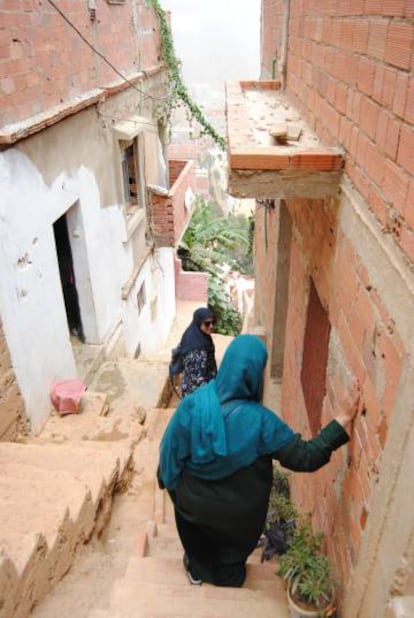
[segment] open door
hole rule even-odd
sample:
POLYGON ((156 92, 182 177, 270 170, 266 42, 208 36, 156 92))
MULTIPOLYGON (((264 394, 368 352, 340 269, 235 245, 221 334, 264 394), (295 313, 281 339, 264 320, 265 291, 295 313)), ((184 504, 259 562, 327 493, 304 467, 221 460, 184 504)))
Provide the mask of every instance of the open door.
POLYGON ((73 264, 72 252, 70 244, 66 215, 65 213, 54 224, 54 231, 60 275, 69 329, 71 334, 78 338, 83 344, 85 341, 80 310, 78 292, 76 286, 76 282, 73 264))

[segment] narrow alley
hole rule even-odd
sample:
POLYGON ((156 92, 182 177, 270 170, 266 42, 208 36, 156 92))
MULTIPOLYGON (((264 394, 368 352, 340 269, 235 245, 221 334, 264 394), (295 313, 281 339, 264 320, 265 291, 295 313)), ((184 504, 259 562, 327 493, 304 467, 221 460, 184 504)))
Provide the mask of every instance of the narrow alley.
MULTIPOLYGON (((244 338, 246 363, 256 343, 267 360, 259 400, 305 441, 324 442, 324 430, 346 412, 346 398, 358 384, 358 401, 344 441, 325 466, 309 475, 298 465, 285 481, 292 508, 282 523, 292 525, 285 548, 287 555, 304 520, 311 541, 318 538, 325 597, 334 618, 413 618, 414 609, 414 269, 414 0, 252 0, 241 2, 158 0, 0 0, 0 618, 84 618, 269 616, 299 618, 295 603, 322 599, 315 563, 303 567, 301 588, 287 568, 286 590, 275 574, 277 559, 260 565, 258 549, 249 560, 247 585, 240 590, 188 586, 167 494, 156 487, 155 476, 159 438, 176 404, 167 378, 169 357, 196 306, 210 306, 223 335, 214 334, 219 360, 230 339, 240 331, 260 338, 244 338), (77 384, 76 414, 59 415, 59 384, 77 384)), ((261 497, 256 483, 248 496, 261 497)))

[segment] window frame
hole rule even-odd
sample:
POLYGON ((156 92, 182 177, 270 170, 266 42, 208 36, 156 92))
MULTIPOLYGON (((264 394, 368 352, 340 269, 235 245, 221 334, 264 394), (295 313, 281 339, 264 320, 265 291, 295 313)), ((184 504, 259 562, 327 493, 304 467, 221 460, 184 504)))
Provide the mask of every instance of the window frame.
POLYGON ((132 140, 127 141, 119 140, 120 152, 121 176, 123 199, 126 214, 130 215, 141 209, 145 209, 147 201, 145 172, 144 161, 144 134, 141 130, 132 140), (134 178, 137 189, 137 194, 135 197, 131 192, 130 171, 127 153, 132 147, 132 152, 134 172, 134 178))

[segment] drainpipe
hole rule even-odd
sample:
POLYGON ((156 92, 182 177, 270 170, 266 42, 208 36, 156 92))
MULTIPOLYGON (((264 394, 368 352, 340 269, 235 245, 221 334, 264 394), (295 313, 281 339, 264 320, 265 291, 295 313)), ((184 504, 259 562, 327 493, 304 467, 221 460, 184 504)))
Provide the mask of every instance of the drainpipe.
MULTIPOLYGON (((281 47, 281 56, 278 67, 278 71, 281 77, 281 90, 284 91, 286 83, 286 69, 287 61, 288 39, 289 29, 290 7, 290 0, 284 0, 284 9, 282 26, 281 47)), ((273 62, 272 64, 272 73, 273 71, 273 62)))

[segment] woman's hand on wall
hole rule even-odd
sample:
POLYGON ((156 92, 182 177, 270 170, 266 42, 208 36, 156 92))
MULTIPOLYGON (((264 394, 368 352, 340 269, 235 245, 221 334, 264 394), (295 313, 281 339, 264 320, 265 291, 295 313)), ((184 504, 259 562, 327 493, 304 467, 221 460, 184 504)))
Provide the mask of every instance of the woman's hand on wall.
POLYGON ((351 382, 350 386, 339 405, 341 411, 335 418, 336 421, 343 426, 345 430, 348 430, 350 425, 358 411, 361 394, 360 385, 358 380, 355 376, 351 382))

